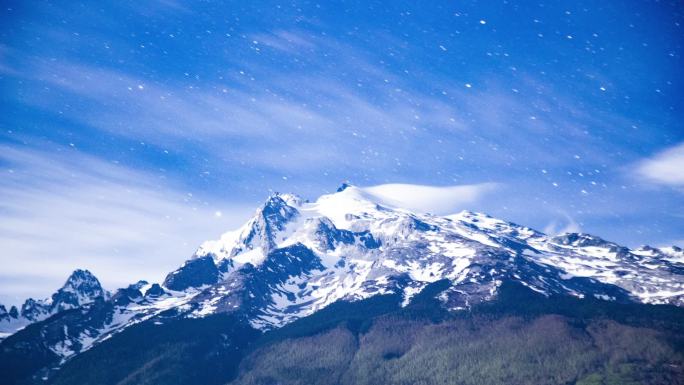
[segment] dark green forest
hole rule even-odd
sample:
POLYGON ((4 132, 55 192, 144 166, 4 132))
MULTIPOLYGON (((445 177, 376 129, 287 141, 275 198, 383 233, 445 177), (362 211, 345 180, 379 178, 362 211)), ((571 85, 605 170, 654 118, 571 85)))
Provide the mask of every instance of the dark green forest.
POLYGON ((565 297, 545 298, 517 285, 503 286, 499 299, 463 313, 447 314, 425 293, 407 308, 368 319, 358 318, 352 311, 348 319, 325 331, 315 325, 325 325, 325 319, 307 326, 316 332, 311 335, 305 335, 303 326, 313 320, 308 319, 274 332, 273 341, 278 334, 283 340, 269 343, 254 350, 241 363, 238 378, 230 384, 464 384, 575 384, 579 385, 620 384, 684 384, 684 363, 683 312, 676 307, 620 304, 590 299, 581 300, 565 297))

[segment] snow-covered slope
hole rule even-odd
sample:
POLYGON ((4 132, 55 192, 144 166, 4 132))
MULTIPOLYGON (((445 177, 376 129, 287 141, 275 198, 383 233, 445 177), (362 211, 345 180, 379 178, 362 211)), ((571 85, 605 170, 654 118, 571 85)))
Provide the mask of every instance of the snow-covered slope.
MULTIPOLYGON (((684 253, 677 247, 662 249, 647 247, 632 250, 590 235, 575 233, 553 236, 482 214, 466 212, 445 216, 415 213, 392 205, 397 202, 396 193, 344 185, 335 193, 322 196, 312 202, 287 194, 274 194, 243 227, 201 245, 194 256, 167 277, 162 285, 139 282, 108 297, 103 292, 92 302, 94 291, 84 297, 77 295, 66 301, 39 304, 58 311, 79 305, 81 310, 51 317, 44 343, 65 360, 128 326, 149 319, 160 322, 169 317, 200 317, 220 312, 238 314, 255 327, 262 329, 276 328, 294 320, 311 314, 339 300, 352 301, 388 293, 400 293, 406 303, 432 281, 448 280, 452 285, 438 296, 446 308, 459 311, 496 296, 498 287, 506 280, 516 281, 540 293, 570 295, 580 297, 591 296, 605 300, 684 305, 684 253)), ((0 308, 0 322, 8 317, 9 311, 0 308)), ((59 292, 71 293, 66 284, 59 292)))
POLYGON ((429 283, 444 279, 452 281, 452 288, 441 295, 446 307, 458 310, 493 297, 502 280, 514 280, 542 293, 563 293, 580 297, 590 295, 603 299, 684 305, 684 265, 676 253, 650 248, 650 253, 629 249, 587 234, 567 234, 555 237, 478 213, 464 212, 444 217, 415 213, 385 205, 393 200, 378 195, 384 191, 371 191, 346 185, 337 192, 309 202, 287 195, 271 197, 262 210, 238 232, 227 233, 221 239, 203 244, 196 253, 196 258, 211 256, 217 266, 229 266, 216 286, 208 289, 193 302, 197 315, 250 305, 252 325, 262 328, 276 327, 313 312, 341 299, 354 300, 389 292, 402 292, 406 302, 429 283), (244 285, 246 271, 253 275, 276 274, 257 289, 244 285), (282 269, 293 264, 301 265, 293 274, 282 269), (234 294, 241 290, 245 292, 247 301, 234 294))

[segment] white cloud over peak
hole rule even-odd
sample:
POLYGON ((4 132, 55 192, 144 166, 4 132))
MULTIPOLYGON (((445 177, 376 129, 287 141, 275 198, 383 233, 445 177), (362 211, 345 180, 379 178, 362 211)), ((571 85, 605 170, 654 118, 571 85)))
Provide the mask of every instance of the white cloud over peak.
POLYGON ((684 142, 656 154, 650 158, 643 160, 637 164, 636 169, 637 174, 652 183, 680 187, 684 187, 684 142))
POLYGON ((492 183, 483 183, 479 184, 444 186, 434 186, 410 184, 385 184, 361 188, 364 192, 379 201, 390 206, 403 208, 419 212, 427 212, 440 215, 449 214, 468 208, 466 205, 474 203, 480 199, 483 195, 495 189, 498 184, 492 183))

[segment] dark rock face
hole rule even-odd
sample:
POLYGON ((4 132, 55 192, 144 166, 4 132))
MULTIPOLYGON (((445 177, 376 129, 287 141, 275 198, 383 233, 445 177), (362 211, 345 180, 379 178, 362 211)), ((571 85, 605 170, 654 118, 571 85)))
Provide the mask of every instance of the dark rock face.
POLYGON ((92 302, 98 299, 104 299, 105 293, 100 284, 99 280, 89 271, 80 269, 74 271, 68 279, 62 288, 52 295, 52 301, 51 312, 57 312, 78 307, 83 304, 92 302))
POLYGON ((298 210, 287 203, 278 193, 270 197, 251 222, 251 229, 241 241, 241 244, 232 251, 232 256, 239 254, 239 253, 261 247, 266 254, 276 246, 275 238, 278 232, 283 230, 288 223, 299 215, 298 210))
POLYGON ((233 270, 234 266, 234 264, 233 260, 229 259, 224 259, 219 262, 219 263, 217 267, 220 272, 225 274, 233 270))
POLYGON ((242 279, 244 283, 244 296, 242 300, 247 314, 253 316, 261 314, 271 302, 272 295, 277 286, 285 282, 292 277, 303 276, 314 270, 320 270, 324 269, 318 257, 304 245, 300 243, 272 251, 263 264, 258 267, 245 270, 242 279))
POLYGON ((188 261, 179 269, 169 274, 164 281, 164 286, 172 290, 181 291, 191 287, 199 287, 203 285, 218 283, 219 271, 211 256, 206 256, 193 259, 188 261))
POLYGON ((2 316, 7 314, 7 310, 5 306, 0 304, 0 317, 2 317, 2 316))
POLYGON ((18 314, 16 307, 12 306, 9 312, 7 310, 5 306, 4 305, 0 305, 0 322, 5 321, 9 321, 13 318, 16 319, 18 314))
POLYGON ((316 228, 314 232, 314 238, 320 247, 326 250, 333 250, 340 244, 353 244, 357 242, 361 244, 368 249, 375 249, 380 246, 380 242, 374 238, 369 231, 355 232, 336 228, 334 224, 327 218, 318 218, 314 220, 317 221, 316 228))
POLYGON ((120 306, 125 306, 133 302, 138 302, 142 300, 143 297, 140 289, 148 283, 145 281, 140 281, 135 284, 130 285, 126 288, 119 289, 112 297, 112 301, 115 305, 120 306))
POLYGON ((600 246, 605 245, 611 243, 599 237, 588 234, 580 233, 567 233, 552 238, 552 242, 563 245, 570 245, 580 247, 596 246, 600 246))
POLYGON ((24 303, 21 308, 21 316, 31 321, 36 320, 40 318, 49 312, 49 307, 29 297, 24 303))
POLYGON ((160 285, 155 283, 145 292, 145 297, 149 297, 154 298, 164 295, 166 292, 162 289, 160 285))
POLYGON ((351 187, 351 184, 347 183, 349 182, 344 182, 337 188, 336 192, 341 192, 345 190, 350 187, 351 187))
POLYGON ((265 261, 258 269, 260 276, 264 282, 282 282, 289 277, 295 276, 299 276, 315 269, 325 269, 320 263, 320 259, 307 247, 299 243, 294 245, 274 250, 265 261))
MULTIPOLYGON (((304 277, 314 271, 320 271, 325 269, 319 257, 310 249, 300 243, 285 247, 276 249, 270 252, 262 264, 255 266, 249 263, 230 273, 225 279, 217 285, 204 291, 194 298, 192 303, 196 305, 209 300, 215 299, 216 312, 239 313, 247 319, 267 315, 269 309, 273 304, 273 294, 283 291, 278 287, 294 277, 304 277)), ((295 304, 290 307, 289 311, 296 312, 300 305, 295 304)), ((294 300, 291 294, 287 292, 288 300, 294 300)), ((271 315, 277 318, 281 315, 271 315)))

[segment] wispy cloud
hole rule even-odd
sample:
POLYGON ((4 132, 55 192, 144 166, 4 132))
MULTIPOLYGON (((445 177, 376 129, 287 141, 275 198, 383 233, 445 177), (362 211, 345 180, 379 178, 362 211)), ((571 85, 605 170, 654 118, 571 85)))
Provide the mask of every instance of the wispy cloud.
POLYGON ((425 140, 427 126, 448 132, 462 130, 466 125, 458 120, 459 113, 445 101, 424 94, 410 94, 390 87, 387 94, 369 94, 339 80, 312 75, 278 76, 269 79, 269 87, 265 90, 259 85, 245 85, 240 77, 224 83, 216 82, 197 87, 149 82, 132 74, 74 63, 38 63, 31 73, 58 90, 79 98, 88 108, 72 113, 65 109, 62 97, 27 98, 25 103, 53 112, 57 111, 75 122, 116 136, 141 140, 167 148, 181 148, 192 145, 208 154, 235 162, 244 161, 254 166, 286 173, 316 168, 332 167, 349 160, 349 148, 356 152, 360 160, 372 159, 376 167, 391 165, 397 162, 393 154, 399 148, 409 152, 416 142, 425 140), (233 143, 228 149, 224 143, 233 143))
POLYGON ((497 183, 483 183, 482 184, 445 186, 435 186, 408 184, 386 184, 367 187, 363 187, 362 191, 372 196, 379 201, 390 206, 408 209, 419 212, 436 214, 440 215, 451 214, 467 208, 471 205, 484 197, 484 195, 496 189, 497 183))
MULTIPOLYGON (((363 173, 371 163, 374 169, 396 170, 396 174, 411 174, 427 169, 454 169, 454 158, 479 167, 515 161, 517 166, 545 163, 547 167, 560 166, 572 161, 573 153, 598 154, 589 149, 599 145, 592 137, 582 134, 585 126, 601 124, 599 119, 574 112, 571 101, 555 99, 558 105, 544 105, 545 114, 514 93, 492 83, 487 90, 473 90, 447 81, 430 80, 437 93, 413 89, 392 71, 374 64, 357 51, 317 38, 316 44, 337 49, 355 59, 348 65, 358 70, 358 80, 351 81, 330 74, 282 73, 259 73, 268 81, 250 80, 251 74, 235 72, 221 81, 211 81, 191 86, 179 83, 149 81, 135 74, 70 62, 36 62, 28 73, 43 84, 49 83, 58 93, 39 98, 25 98, 25 103, 66 117, 74 122, 114 136, 153 143, 161 147, 181 151, 189 146, 211 159, 249 165, 265 172, 300 175, 341 166, 353 173, 363 173), (541 142, 536 138, 547 133, 558 126, 567 137, 550 142, 541 142), (65 107, 62 92, 74 97, 84 106, 76 113, 65 107), (525 158, 511 156, 511 148, 528 148, 525 158), (425 156, 416 157, 411 154, 431 147, 425 156), (554 111, 556 107, 570 111, 554 111)), ((296 45, 313 44, 297 33, 275 32, 280 42, 290 40, 296 45)), ((606 162, 605 157, 594 162, 606 162)), ((601 120, 612 120, 604 115, 601 120)))
POLYGON ((636 174, 651 183, 682 188, 684 187, 684 142, 666 149, 656 154, 649 158, 643 160, 638 163, 635 168, 636 174))
POLYGON ((582 228, 580 224, 575 221, 571 216, 564 212, 560 212, 563 219, 554 220, 549 223, 543 230, 545 234, 552 235, 557 235, 567 233, 578 233, 582 232, 582 228))
POLYGON ((291 54, 302 54, 306 52, 311 52, 318 45, 313 41, 311 37, 303 33, 299 32, 284 30, 278 30, 270 33, 259 33, 251 35, 250 37, 256 45, 262 45, 291 54))
POLYGON ((45 296, 58 287, 73 269, 90 268, 110 290, 139 279, 157 281, 187 258, 202 241, 240 224, 253 208, 208 203, 187 194, 152 176, 81 154, 72 149, 55 148, 52 153, 1 146, 0 161, 3 182, 0 186, 0 209, 3 219, 0 223, 1 266, 0 284, 3 288, 1 301, 17 302, 28 296, 45 296), (32 276, 32 286, 25 286, 28 276, 32 276), (220 210, 224 215, 215 215, 220 210))

